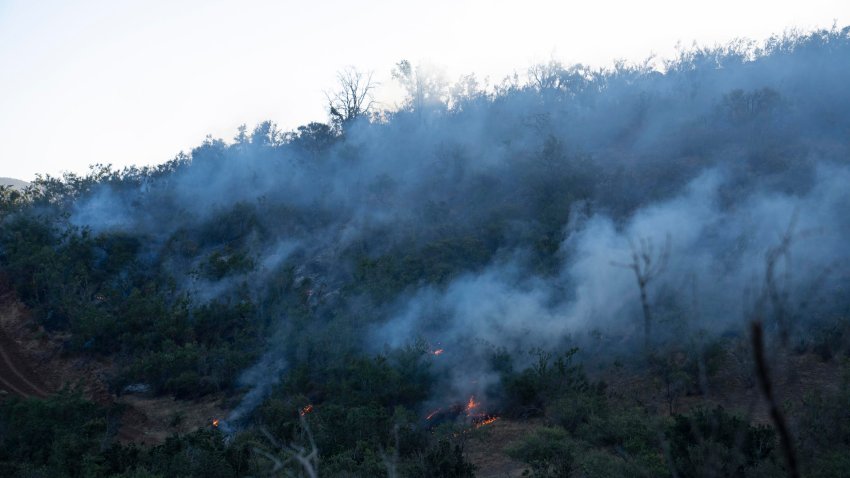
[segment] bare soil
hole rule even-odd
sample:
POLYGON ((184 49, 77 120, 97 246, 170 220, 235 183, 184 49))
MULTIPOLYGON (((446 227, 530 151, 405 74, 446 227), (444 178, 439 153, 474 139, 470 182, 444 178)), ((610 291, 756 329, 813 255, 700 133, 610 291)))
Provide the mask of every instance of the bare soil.
POLYGON ((537 428, 543 426, 543 420, 516 420, 501 419, 476 431, 475 435, 465 443, 465 453, 468 460, 477 466, 476 476, 483 478, 509 478, 520 477, 527 467, 522 463, 512 459, 507 455, 506 450, 511 444, 531 433, 537 428))
MULTIPOLYGON (((710 408, 718 406, 758 423, 771 424, 768 408, 756 382, 749 345, 744 338, 737 343, 729 343, 724 350, 723 363, 717 374, 709 378, 705 392, 688 395, 685 391, 675 394, 671 404, 664 382, 647 373, 645 367, 619 367, 611 366, 598 368, 589 373, 592 379, 606 381, 611 402, 626 407, 637 406, 662 415, 677 414, 685 414, 697 407, 710 408)), ((793 408, 811 394, 836 390, 845 378, 846 359, 838 358, 826 361, 814 353, 796 353, 790 350, 775 350, 769 360, 771 367, 770 373, 777 400, 787 409, 793 408)), ((497 478, 522 476, 524 465, 509 458, 505 451, 510 445, 547 423, 545 417, 533 420, 500 420, 488 427, 487 433, 467 441, 465 449, 467 458, 478 467, 476 476, 497 478)))
POLYGON ((69 388, 79 391, 87 398, 102 405, 124 405, 117 436, 119 442, 152 445, 160 444, 172 433, 187 433, 202 427, 210 427, 213 418, 223 418, 227 414, 222 406, 223 396, 212 396, 200 401, 183 401, 168 397, 153 398, 135 395, 117 396, 109 391, 108 380, 115 370, 114 365, 109 360, 73 357, 63 352, 63 344, 67 338, 61 334, 48 332, 36 324, 26 308, 9 293, 0 294, 0 397, 13 395, 25 398, 44 398, 64 388, 69 388))
MULTIPOLYGON (((108 379, 114 372, 114 365, 108 361, 70 357, 63 353, 63 343, 68 337, 46 331, 37 325, 28 312, 10 293, 0 294, 0 397, 12 395, 43 398, 65 387, 73 387, 90 399, 104 405, 120 404, 124 406, 117 437, 122 443, 160 444, 170 435, 187 433, 202 427, 210 427, 213 419, 227 416, 225 397, 221 395, 208 397, 201 401, 187 401, 166 397, 151 398, 138 395, 117 396, 108 390, 108 379)), ((762 423, 769 423, 768 412, 754 379, 748 348, 744 342, 727 348, 720 372, 709 380, 706 393, 697 395, 677 394, 671 404, 663 383, 649 374, 612 366, 594 370, 591 378, 608 382, 611 398, 624 406, 642 406, 658 413, 685 413, 693 408, 719 405, 762 423)), ((506 448, 545 424, 545 418, 528 420, 501 419, 478 430, 465 440, 465 451, 468 459, 478 466, 477 476, 488 478, 520 477, 526 466, 507 457, 506 448)), ((797 403, 813 392, 835 389, 841 382, 844 368, 840 360, 823 361, 816 355, 784 352, 773 357, 771 374, 779 401, 788 405, 797 403)))

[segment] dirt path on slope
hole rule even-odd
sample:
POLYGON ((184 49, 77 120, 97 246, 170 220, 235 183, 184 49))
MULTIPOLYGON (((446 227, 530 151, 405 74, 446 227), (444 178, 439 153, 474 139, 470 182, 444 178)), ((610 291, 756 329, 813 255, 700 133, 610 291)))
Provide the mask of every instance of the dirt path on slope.
POLYGON ((0 388, 7 392, 24 398, 33 397, 45 398, 49 395, 47 389, 20 353, 17 344, 0 328, 0 388))
POLYGON ((87 380, 84 367, 76 367, 73 361, 63 358, 61 341, 52 337, 40 327, 35 326, 25 307, 16 300, 11 293, 0 294, 0 389, 11 395, 23 397, 44 398, 66 386, 81 385, 84 393, 94 399, 98 398, 97 394, 91 393, 95 380, 87 380))
POLYGON ((109 359, 69 355, 64 352, 63 343, 68 336, 49 332, 36 324, 26 307, 14 298, 13 294, 3 289, 0 276, 0 400, 4 395, 28 398, 44 398, 64 388, 80 391, 84 397, 103 406, 125 405, 116 438, 123 443, 160 444, 173 433, 187 433, 202 427, 209 427, 212 419, 227 417, 223 395, 216 395, 197 401, 176 400, 170 397, 149 397, 129 394, 118 396, 110 391, 107 384, 115 366, 109 359))

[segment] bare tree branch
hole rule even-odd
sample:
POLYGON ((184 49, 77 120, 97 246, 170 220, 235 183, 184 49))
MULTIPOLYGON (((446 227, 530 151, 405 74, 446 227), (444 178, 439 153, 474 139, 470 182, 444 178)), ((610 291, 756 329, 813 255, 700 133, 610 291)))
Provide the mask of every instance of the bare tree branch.
POLYGON ((666 238, 664 247, 656 257, 651 238, 641 238, 638 246, 631 239, 629 242, 631 250, 632 259, 631 263, 624 263, 612 262, 612 265, 629 269, 634 272, 639 288, 642 310, 644 318, 645 340, 645 352, 649 352, 652 322, 651 309, 649 302, 647 289, 650 282, 663 272, 668 262, 670 250, 670 238, 669 233, 666 238))
POLYGON ((301 427, 307 439, 310 448, 308 450, 305 446, 295 443, 287 444, 280 441, 264 427, 259 430, 274 448, 276 453, 270 452, 259 447, 253 447, 254 452, 263 456, 272 462, 273 466, 269 473, 270 476, 275 476, 282 472, 287 476, 296 476, 286 469, 286 465, 293 461, 297 462, 304 474, 310 478, 318 478, 318 473, 319 457, 317 448, 313 437, 309 427, 303 415, 301 418, 301 427), (280 456, 281 454, 286 455, 285 459, 280 456))
POLYGON ((770 410, 770 414, 779 435, 782 451, 788 466, 788 477, 793 478, 800 478, 796 456, 791 436, 783 415, 774 395, 764 350, 763 328, 760 321, 756 320, 751 323, 752 342, 757 375, 760 387, 768 403, 770 410))
POLYGON ((334 123, 343 124, 362 116, 370 114, 375 103, 372 93, 377 86, 373 79, 373 72, 364 73, 353 67, 347 67, 337 73, 337 90, 332 92, 325 92, 328 103, 329 112, 334 123))

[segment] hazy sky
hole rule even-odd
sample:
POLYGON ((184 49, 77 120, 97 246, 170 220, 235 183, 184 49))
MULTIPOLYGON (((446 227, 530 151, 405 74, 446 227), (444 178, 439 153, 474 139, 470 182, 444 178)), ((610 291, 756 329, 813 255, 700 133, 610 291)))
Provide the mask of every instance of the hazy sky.
POLYGON ((427 61, 445 68, 450 78, 470 72, 497 81, 516 70, 522 74, 530 64, 554 58, 568 64, 609 65, 615 58, 642 59, 653 53, 666 57, 674 55, 677 43, 709 45, 739 37, 762 39, 790 28, 808 28, 850 25, 850 0, 767 1, 725 0, 704 1, 669 0, 498 1, 431 0, 418 3, 386 0, 272 1, 0 1, 0 175, 30 180, 35 173, 84 172, 90 163, 158 164, 199 144, 207 134, 230 140, 239 124, 273 120, 286 130, 325 117, 323 90, 333 87, 335 72, 349 64, 375 72, 376 79, 390 85, 390 69, 398 60, 427 61))

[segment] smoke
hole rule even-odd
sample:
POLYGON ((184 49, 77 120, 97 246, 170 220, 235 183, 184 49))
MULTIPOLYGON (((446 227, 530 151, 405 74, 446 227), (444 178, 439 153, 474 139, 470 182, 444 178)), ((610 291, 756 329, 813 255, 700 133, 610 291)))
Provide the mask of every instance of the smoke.
POLYGON ((237 407, 231 411, 227 421, 231 427, 241 425, 244 419, 264 400, 279 381, 282 374, 286 368, 286 362, 280 351, 274 347, 266 352, 258 362, 243 372, 238 381, 238 385, 248 390, 237 407))
POLYGON ((656 325, 656 335, 683 337, 696 332, 743 332, 751 319, 750 311, 766 280, 766 256, 790 230, 793 238, 785 261, 778 265, 788 307, 807 315, 796 317, 806 323, 846 312, 847 266, 850 256, 845 239, 848 231, 845 211, 850 195, 846 185, 850 177, 850 167, 820 166, 810 192, 803 196, 775 193, 756 193, 730 208, 723 205, 720 193, 731 180, 729 173, 710 169, 687 185, 681 195, 640 208, 621 223, 602 213, 578 218, 565 228, 559 254, 564 260, 558 276, 532 275, 521 257, 492 265, 478 273, 464 274, 443 287, 428 286, 400 299, 393 318, 375 329, 375 341, 398 347, 411 337, 423 336, 439 341, 448 352, 456 351, 464 357, 451 365, 463 383, 453 383, 460 396, 484 393, 485 385, 462 385, 471 377, 486 377, 489 373, 488 352, 499 346, 516 355, 534 348, 557 349, 588 342, 590 333, 614 338, 618 344, 639 342, 642 326, 636 280, 627 266, 639 241, 656 246, 649 251, 658 261, 666 253, 665 265, 650 287, 651 306, 661 323, 656 325))
POLYGON ((453 375, 450 386, 460 394, 493 381, 486 354, 499 347, 515 352, 580 344, 601 335, 616 343, 633 343, 642 331, 637 283, 627 265, 636 246, 652 243, 652 256, 666 265, 648 287, 659 333, 740 330, 765 282, 766 256, 790 230, 793 240, 776 271, 785 301, 799 326, 846 312, 850 189, 850 73, 848 29, 774 38, 759 49, 737 46, 686 51, 661 72, 639 65, 599 71, 581 67, 536 69, 529 84, 505 82, 493 91, 468 91, 469 77, 448 106, 413 101, 381 122, 353 121, 340 136, 317 122, 283 134, 267 122, 230 143, 211 139, 157 173, 132 173, 126 180, 105 182, 74 202, 70 222, 98 233, 121 231, 144 238, 152 258, 201 303, 248 288, 261 320, 275 323, 267 354, 241 377, 248 394, 231 419, 240 420, 269 392, 287 366, 307 359, 311 333, 345 333, 327 340, 339 346, 372 351, 401 346, 420 337, 446 346, 440 363, 453 375))

